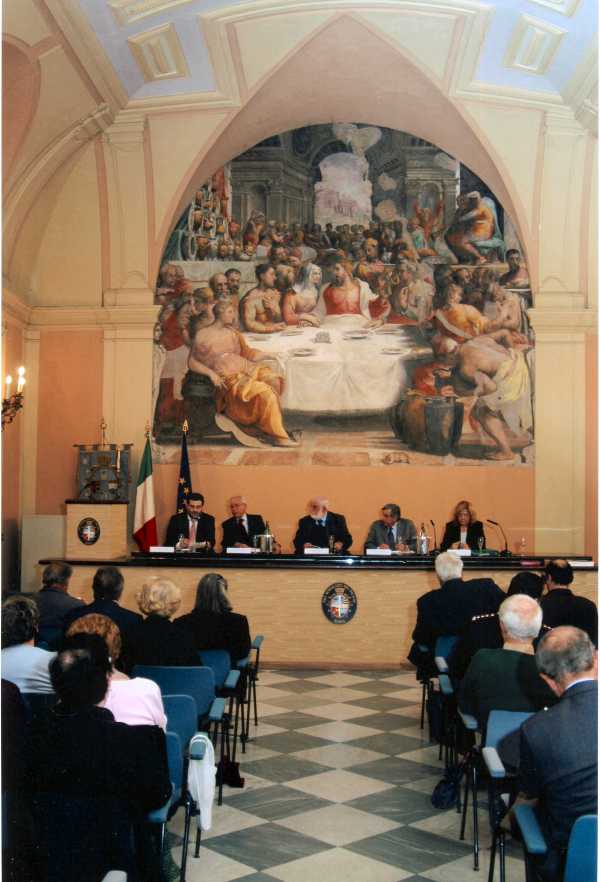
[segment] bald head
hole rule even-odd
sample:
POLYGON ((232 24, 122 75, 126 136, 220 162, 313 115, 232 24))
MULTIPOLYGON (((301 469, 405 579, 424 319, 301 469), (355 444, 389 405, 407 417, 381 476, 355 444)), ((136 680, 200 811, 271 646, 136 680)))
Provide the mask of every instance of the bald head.
POLYGON ((311 516, 318 518, 325 516, 328 509, 328 498, 321 496, 314 496, 309 501, 308 506, 311 516))
POLYGON ((231 497, 229 502, 231 511, 234 517, 241 517, 246 514, 247 508, 247 502, 244 496, 239 495, 231 497))
POLYGON ((597 653, 588 635, 582 630, 572 626, 559 626, 546 633, 539 643, 536 652, 536 663, 539 673, 557 695, 561 695, 569 685, 583 679, 597 679, 597 653))

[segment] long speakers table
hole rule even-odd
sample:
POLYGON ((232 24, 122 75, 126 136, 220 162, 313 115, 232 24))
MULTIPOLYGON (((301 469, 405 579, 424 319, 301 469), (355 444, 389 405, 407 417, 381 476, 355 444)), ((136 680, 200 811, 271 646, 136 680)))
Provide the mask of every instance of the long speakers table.
MULTIPOLYGON (((192 610, 199 579, 207 572, 220 572, 228 581, 228 595, 236 611, 248 617, 252 633, 266 635, 260 658, 267 664, 296 667, 328 667, 386 669, 405 664, 416 617, 416 601, 422 594, 438 586, 433 557, 412 555, 377 558, 361 556, 215 555, 173 554, 137 554, 118 560, 68 559, 74 570, 69 592, 89 602, 92 598, 91 584, 96 567, 109 563, 120 567, 126 581, 121 604, 137 611, 136 594, 148 579, 158 576, 172 580, 182 591, 183 601, 176 616, 192 610), (351 589, 356 601, 355 613, 349 621, 327 617, 324 611, 324 595, 336 597, 350 596, 343 586, 351 589)), ((465 558, 464 579, 491 578, 505 590, 516 573, 527 570, 542 572, 546 559, 561 556, 555 554, 544 556, 504 557, 485 555, 465 558)), ((574 591, 596 601, 597 585, 597 567, 591 558, 570 558, 575 570, 574 591)))

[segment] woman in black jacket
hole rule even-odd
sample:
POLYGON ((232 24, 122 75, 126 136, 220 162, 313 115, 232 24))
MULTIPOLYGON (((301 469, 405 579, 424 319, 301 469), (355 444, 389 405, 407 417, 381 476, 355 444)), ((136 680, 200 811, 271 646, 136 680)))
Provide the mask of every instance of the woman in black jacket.
POLYGON ((197 651, 222 649, 229 652, 232 666, 249 654, 251 643, 248 621, 245 616, 233 612, 231 603, 226 594, 227 582, 223 576, 215 573, 209 573, 202 577, 197 588, 195 606, 192 612, 177 619, 174 623, 175 629, 187 639, 191 639, 197 651))
POLYGON ((471 502, 462 499, 455 507, 452 520, 446 524, 445 530, 441 545, 441 550, 445 551, 449 549, 470 549, 476 551, 486 548, 486 541, 482 522, 477 520, 471 502))
POLYGON ((199 659, 192 640, 179 633, 170 619, 181 605, 181 591, 174 583, 167 579, 155 578, 144 584, 136 599, 140 610, 146 617, 133 634, 133 660, 135 664, 166 666, 199 666, 199 659))

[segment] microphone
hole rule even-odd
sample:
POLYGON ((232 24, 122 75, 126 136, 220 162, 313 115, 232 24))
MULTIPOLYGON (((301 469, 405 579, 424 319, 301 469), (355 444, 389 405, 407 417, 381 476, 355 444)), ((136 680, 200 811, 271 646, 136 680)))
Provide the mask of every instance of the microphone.
POLYGON ((430 520, 430 524, 432 525, 434 533, 434 546, 433 551, 437 551, 437 542, 436 529, 435 524, 433 520, 430 520))
POLYGON ((505 546, 504 551, 500 552, 501 556, 509 557, 513 555, 511 553, 508 549, 508 544, 506 535, 501 525, 496 521, 491 519, 487 519, 486 518, 487 522, 500 529, 501 532, 504 539, 505 546))

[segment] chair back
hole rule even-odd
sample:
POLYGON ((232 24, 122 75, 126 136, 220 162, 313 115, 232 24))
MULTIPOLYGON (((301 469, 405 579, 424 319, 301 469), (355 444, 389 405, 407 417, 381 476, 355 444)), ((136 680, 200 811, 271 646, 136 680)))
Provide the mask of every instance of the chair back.
POLYGON ((534 714, 530 712, 522 712, 499 710, 492 710, 489 715, 487 723, 485 742, 485 747, 492 747, 497 749, 501 741, 508 736, 517 731, 526 720, 534 714))
POLYGON ((598 819, 597 815, 584 815, 577 819, 571 831, 568 848, 567 857, 563 882, 584 882, 584 880, 597 880, 597 853, 598 819))
POLYGON ((190 695, 196 703, 198 717, 202 717, 207 714, 215 697, 215 678, 212 670, 207 667, 181 667, 136 665, 133 670, 133 676, 145 677, 157 683, 163 695, 190 695))
POLYGON ((176 733, 179 737, 183 754, 187 753, 190 741, 197 730, 197 718, 196 705, 193 698, 188 695, 163 695, 163 703, 167 719, 167 731, 176 733))
POLYGON ((43 693, 21 692, 21 696, 24 702, 28 723, 36 716, 55 705, 57 701, 57 697, 55 693, 43 693))
POLYGON ((148 813, 146 817, 149 823, 165 824, 170 813, 171 806, 179 801, 182 795, 183 775, 183 759, 181 742, 178 735, 174 732, 166 731, 166 744, 169 775, 172 787, 172 794, 163 806, 148 813))
POLYGON ((231 669, 231 661, 229 653, 225 650, 201 650, 199 653, 201 664, 212 669, 215 677, 216 688, 220 689, 223 685, 231 669))
POLYGON ((446 659, 448 659, 454 647, 458 640, 458 636, 454 635, 448 635, 437 638, 434 651, 434 657, 440 657, 446 659))

